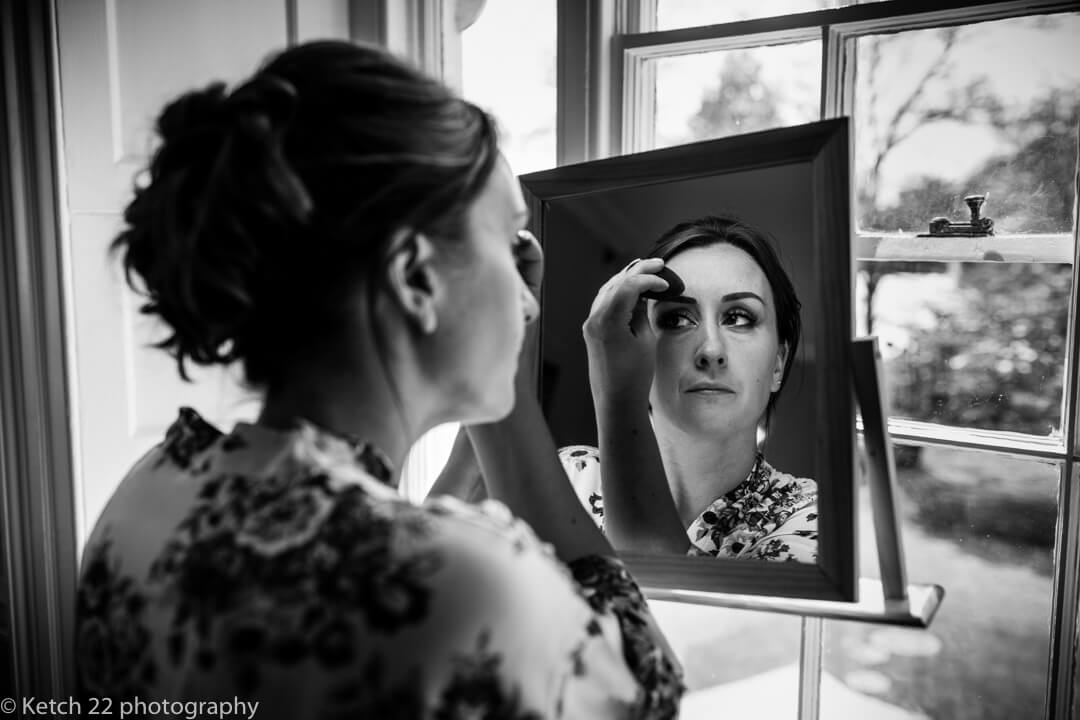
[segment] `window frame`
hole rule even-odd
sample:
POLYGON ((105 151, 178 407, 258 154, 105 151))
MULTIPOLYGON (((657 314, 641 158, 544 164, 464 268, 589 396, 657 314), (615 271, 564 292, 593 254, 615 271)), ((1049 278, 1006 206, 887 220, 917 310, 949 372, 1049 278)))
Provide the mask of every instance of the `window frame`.
MULTIPOLYGON (((888 0, 864 5, 655 32, 656 0, 559 0, 557 143, 559 165, 647 149, 652 126, 650 94, 656 81, 649 61, 659 57, 817 39, 822 42, 821 120, 850 114, 854 106, 855 39, 866 35, 962 25, 1025 16, 1080 11, 1080 2, 1056 0, 973 2, 969 0, 888 0)), ((1080 639, 1080 419, 1080 334, 1077 327, 1080 287, 1080 157, 1078 153, 1073 231, 1054 235, 1003 235, 965 240, 935 249, 932 242, 912 243, 913 236, 858 232, 853 224, 852 239, 856 259, 979 261, 991 250, 1014 262, 1057 262, 1073 264, 1060 435, 1042 438, 1016 433, 965 429, 890 417, 888 431, 894 442, 990 452, 1056 463, 1060 470, 1055 535, 1046 718, 1068 718, 1074 701, 1074 664, 1080 639)), ((817 717, 821 667, 812 657, 821 650, 820 628, 808 618, 804 625, 799 717, 817 717)))

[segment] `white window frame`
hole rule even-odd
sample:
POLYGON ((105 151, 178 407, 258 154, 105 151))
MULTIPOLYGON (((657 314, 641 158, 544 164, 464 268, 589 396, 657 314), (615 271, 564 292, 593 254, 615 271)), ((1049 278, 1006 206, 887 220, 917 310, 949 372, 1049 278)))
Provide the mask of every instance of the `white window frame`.
MULTIPOLYGON (((821 119, 852 114, 854 93, 854 39, 864 35, 968 24, 1023 16, 1080 11, 1080 2, 1045 0, 980 3, 967 0, 891 1, 775 17, 654 32, 657 0, 559 0, 557 157, 560 165, 652 148, 654 68, 655 58, 820 39, 823 47, 821 119)), ((986 238, 950 239, 948 245, 907 235, 852 232, 856 259, 979 261, 992 251, 1007 261, 1069 263, 1074 266, 1070 302, 1061 434, 1044 438, 1016 433, 948 427, 918 421, 890 418, 888 430, 893 441, 997 453, 1032 460, 1054 461, 1060 467, 1045 718, 1069 718, 1074 702, 1074 667, 1080 635, 1080 420, 1080 333, 1077 328, 1080 279, 1080 211, 1074 209, 1073 235, 998 235, 986 238)), ((820 620, 805 618, 803 626, 799 718, 817 718, 819 704, 822 633, 820 620)), ((1077 192, 1080 197, 1080 170, 1078 166, 1077 192)))

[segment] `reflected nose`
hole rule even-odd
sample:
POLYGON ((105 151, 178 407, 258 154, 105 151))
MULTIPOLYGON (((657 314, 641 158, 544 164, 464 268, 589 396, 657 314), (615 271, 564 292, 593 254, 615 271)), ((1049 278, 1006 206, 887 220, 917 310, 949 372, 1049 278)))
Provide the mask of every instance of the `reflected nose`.
POLYGON ((722 367, 726 366, 726 351, 719 329, 706 329, 696 351, 695 358, 695 365, 698 369, 705 370, 711 366, 722 367))

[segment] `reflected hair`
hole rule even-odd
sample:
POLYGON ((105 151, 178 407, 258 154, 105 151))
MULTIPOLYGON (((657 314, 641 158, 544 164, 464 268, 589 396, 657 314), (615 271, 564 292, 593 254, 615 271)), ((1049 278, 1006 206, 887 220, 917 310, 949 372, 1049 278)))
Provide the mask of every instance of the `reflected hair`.
POLYGON ((163 108, 155 127, 160 142, 124 213, 125 227, 112 243, 112 252, 122 254, 126 282, 147 298, 140 311, 163 319, 170 333, 156 345, 172 354, 184 379, 188 362, 203 365, 242 363, 248 386, 264 389, 285 381, 290 368, 311 353, 332 348, 348 321, 351 296, 366 282, 370 301, 392 233, 404 227, 452 242, 462 235, 466 210, 492 172, 498 155, 495 121, 484 111, 380 48, 347 42, 323 41, 298 45, 269 58, 249 79, 230 90, 221 82, 182 95, 163 108))
POLYGON ((779 342, 787 345, 787 356, 780 386, 770 397, 766 410, 766 429, 770 421, 777 399, 785 386, 792 369, 801 334, 801 305, 789 276, 781 263, 772 240, 765 232, 730 215, 711 215, 677 224, 657 239, 647 256, 661 258, 666 261, 686 250, 720 244, 729 244, 746 252, 760 267, 770 286, 774 298, 779 342))

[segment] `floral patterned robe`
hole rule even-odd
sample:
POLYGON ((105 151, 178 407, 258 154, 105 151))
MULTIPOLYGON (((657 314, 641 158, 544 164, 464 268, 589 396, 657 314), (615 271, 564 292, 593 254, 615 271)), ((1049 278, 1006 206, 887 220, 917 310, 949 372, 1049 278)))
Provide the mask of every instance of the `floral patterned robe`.
POLYGON ((633 581, 616 559, 592 556, 565 565, 499 502, 471 506, 450 498, 436 498, 419 505, 408 502, 389 483, 393 473, 374 446, 341 438, 303 421, 291 432, 242 423, 225 435, 185 407, 163 441, 138 462, 110 500, 85 549, 77 602, 77 660, 80 689, 85 698, 259 701, 257 718, 494 719, 675 717, 682 686, 679 669, 633 581))
MULTIPOLYGON (((691 545, 688 555, 812 563, 817 562, 817 485, 812 479, 800 478, 776 470, 759 453, 754 466, 745 480, 729 492, 713 501, 686 529, 691 545)), ((601 490, 600 459, 597 447, 574 445, 559 449, 559 457, 581 501, 601 529, 604 511, 601 490)))

